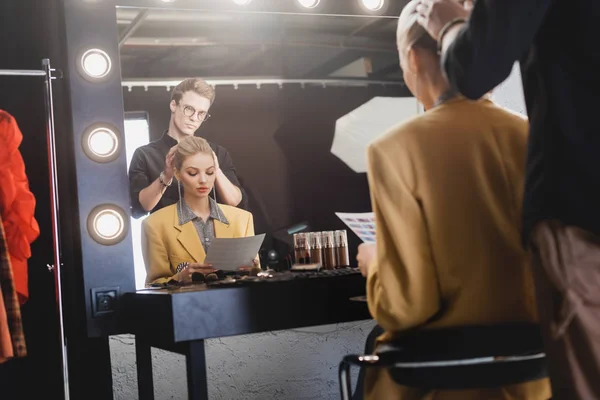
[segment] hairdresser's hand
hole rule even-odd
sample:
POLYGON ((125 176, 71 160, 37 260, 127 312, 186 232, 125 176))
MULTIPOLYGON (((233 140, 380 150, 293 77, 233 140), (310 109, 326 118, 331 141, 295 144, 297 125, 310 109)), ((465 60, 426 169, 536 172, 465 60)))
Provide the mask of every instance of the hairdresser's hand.
POLYGON ((169 182, 173 178, 174 174, 174 167, 173 163, 174 157, 176 151, 177 145, 174 145, 169 151, 165 158, 164 178, 169 182))
POLYGON ((425 29, 435 40, 439 40, 440 32, 446 24, 456 18, 463 18, 467 19, 473 6, 473 1, 460 2, 456 0, 417 0, 419 3, 416 8, 418 15, 418 21, 425 29))
POLYGON ((213 151, 212 151, 214 163, 215 169, 215 171, 218 171, 220 169, 219 162, 218 158, 215 152, 213 151))
POLYGON ((376 250, 376 243, 364 243, 360 245, 359 244, 357 258, 358 266, 363 276, 367 278, 369 267, 377 255, 376 250))

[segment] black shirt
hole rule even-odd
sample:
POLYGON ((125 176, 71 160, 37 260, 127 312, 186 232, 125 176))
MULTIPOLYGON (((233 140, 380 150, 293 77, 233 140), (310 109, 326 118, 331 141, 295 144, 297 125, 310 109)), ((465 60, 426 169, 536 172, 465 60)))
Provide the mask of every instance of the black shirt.
MULTIPOLYGON (((139 193, 157 179, 164 169, 166 156, 171 148, 177 144, 177 141, 171 137, 165 132, 162 138, 140 147, 135 151, 130 164, 129 173, 129 180, 130 196, 132 216, 135 218, 139 218, 149 213, 144 210, 139 201, 139 193)), ((247 202, 246 195, 237 178, 232 159, 227 150, 222 146, 209 142, 218 159, 220 169, 229 180, 242 191, 242 199, 240 203, 237 207, 247 210, 247 202)), ((164 207, 177 203, 179 200, 179 195, 177 187, 177 182, 174 178, 172 185, 167 188, 157 205, 151 212, 156 211, 164 207)), ((219 193, 216 193, 217 202, 222 203, 220 199, 219 193)))
POLYGON ((514 62, 520 59, 527 108, 531 126, 528 146, 526 180, 523 210, 523 233, 525 244, 534 225, 541 220, 556 219, 567 225, 574 225, 600 236, 600 131, 597 114, 600 103, 600 47, 598 29, 600 18, 600 0, 477 0, 467 27, 462 29, 446 53, 443 66, 451 83, 467 97, 474 99, 480 97, 499 84, 509 75, 514 62))

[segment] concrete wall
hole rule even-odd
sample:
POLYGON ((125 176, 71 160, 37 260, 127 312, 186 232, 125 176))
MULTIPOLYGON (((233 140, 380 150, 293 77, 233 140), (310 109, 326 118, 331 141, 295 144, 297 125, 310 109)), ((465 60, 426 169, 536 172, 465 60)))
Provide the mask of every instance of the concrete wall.
MULTIPOLYGON (((210 400, 227 400, 306 399, 323 400, 339 398, 337 367, 342 356, 351 353, 362 353, 365 339, 374 324, 371 320, 359 322, 217 339, 206 341, 209 393, 210 400)), ((136 381, 137 377, 135 361, 135 341, 132 335, 112 336, 110 342, 113 373, 113 388, 115 400, 138 400, 136 381)), ((185 357, 153 348, 153 362, 155 395, 157 400, 175 399, 180 400, 187 399, 185 357)), ((356 383, 356 373, 352 379, 356 383)))

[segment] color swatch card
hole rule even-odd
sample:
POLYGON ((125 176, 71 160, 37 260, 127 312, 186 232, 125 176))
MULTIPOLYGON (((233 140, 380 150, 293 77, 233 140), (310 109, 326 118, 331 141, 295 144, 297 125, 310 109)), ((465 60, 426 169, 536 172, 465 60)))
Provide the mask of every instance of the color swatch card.
POLYGON ((371 213, 336 213, 336 216, 342 220, 364 243, 375 243, 375 220, 374 213, 370 212, 371 213))

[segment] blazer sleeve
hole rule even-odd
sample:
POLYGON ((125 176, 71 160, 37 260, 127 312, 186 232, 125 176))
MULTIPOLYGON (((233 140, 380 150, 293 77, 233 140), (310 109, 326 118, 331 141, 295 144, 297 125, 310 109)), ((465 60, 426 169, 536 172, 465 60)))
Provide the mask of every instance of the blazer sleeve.
POLYGON ((471 99, 478 99, 498 85, 508 77, 512 69, 513 64, 524 56, 532 44, 537 33, 553 0, 477 0, 468 23, 460 32, 444 54, 442 64, 449 81, 465 96, 471 99))
POLYGON ((145 220, 142 224, 142 251, 147 275, 146 284, 159 283, 165 283, 175 278, 171 269, 167 250, 160 235, 152 224, 145 220))
POLYGON ((373 145, 368 150, 368 173, 373 209, 376 221, 376 235, 377 257, 370 266, 367 281, 367 290, 368 306, 373 317, 384 330, 390 332, 399 332, 423 324, 439 311, 440 305, 440 296, 438 288, 438 280, 422 209, 395 165, 387 157, 384 151, 373 145))

